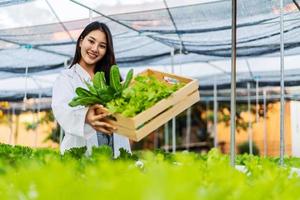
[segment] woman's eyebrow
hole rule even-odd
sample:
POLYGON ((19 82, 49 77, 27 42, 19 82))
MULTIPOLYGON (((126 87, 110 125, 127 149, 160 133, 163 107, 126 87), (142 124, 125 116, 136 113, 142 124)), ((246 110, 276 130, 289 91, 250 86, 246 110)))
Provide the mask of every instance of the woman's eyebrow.
POLYGON ((96 40, 93 36, 89 36, 90 39, 96 40))

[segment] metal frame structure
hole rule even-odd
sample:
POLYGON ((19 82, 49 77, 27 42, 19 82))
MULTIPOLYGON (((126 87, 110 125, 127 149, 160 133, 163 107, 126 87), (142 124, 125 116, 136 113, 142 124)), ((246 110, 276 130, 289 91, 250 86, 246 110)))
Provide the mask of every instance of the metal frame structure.
MULTIPOLYGON (((231 94, 230 99, 231 103, 230 107, 232 112, 230 116, 231 120, 230 127, 231 125, 230 140, 230 162, 233 167, 235 164, 235 143, 236 121, 235 123, 236 115, 236 99, 237 101, 236 92, 236 70, 237 54, 236 50, 237 34, 237 0, 231 0, 232 11, 231 16, 232 16, 231 23, 231 75, 231 94)), ((283 156, 284 158, 284 119, 283 115, 285 111, 284 106, 285 99, 289 97, 285 93, 285 87, 284 82, 285 78, 284 69, 284 25, 283 0, 280 0, 280 76, 280 104, 281 102, 280 111, 280 165, 284 164, 283 156)), ((153 39, 154 42, 158 42, 171 48, 171 59, 172 71, 174 74, 174 55, 180 53, 186 49, 180 34, 178 32, 178 28, 175 23, 171 11, 170 11, 166 0, 164 0, 164 3, 174 27, 181 45, 180 44, 181 49, 174 49, 174 47, 158 40, 150 35, 144 34, 144 36, 153 39)), ((75 0, 70 0, 74 3, 88 9, 89 11, 89 20, 92 21, 94 12, 107 18, 140 34, 140 31, 117 20, 112 17, 99 12, 92 8, 82 4, 75 0)), ((215 137, 214 146, 217 146, 217 107, 218 101, 225 98, 217 96, 217 87, 218 83, 214 82, 214 93, 213 97, 214 105, 214 133, 215 137)), ((256 121, 258 121, 258 101, 263 98, 265 106, 266 96, 266 90, 263 91, 263 97, 259 96, 259 92, 260 80, 253 75, 249 67, 249 71, 252 77, 256 82, 256 121)), ((175 117, 172 121, 172 152, 176 152, 176 135, 175 131, 176 125, 175 117)), ((69 32, 57 15, 49 2, 46 1, 50 9, 69 36, 72 42, 74 42, 74 40, 69 32)), ((70 55, 55 52, 41 48, 37 46, 32 46, 31 48, 59 55, 68 56, 70 55)), ((9 40, 1 39, 3 41, 19 45, 23 46, 23 44, 9 40)), ((165 145, 169 144, 167 130, 165 133, 165 145)), ((211 65, 229 75, 226 71, 211 63, 211 65)), ((275 98, 274 95, 268 95, 269 99, 275 98)), ((294 2, 298 9, 300 7, 295 0, 294 2)), ((28 67, 26 67, 26 78, 28 71, 28 67)), ((26 99, 27 95, 26 89, 24 98, 26 99)), ((167 129, 167 125, 165 125, 165 131, 167 129)), ((189 141, 187 137, 186 141, 189 141)), ((245 61, 249 64, 247 60, 245 61)))

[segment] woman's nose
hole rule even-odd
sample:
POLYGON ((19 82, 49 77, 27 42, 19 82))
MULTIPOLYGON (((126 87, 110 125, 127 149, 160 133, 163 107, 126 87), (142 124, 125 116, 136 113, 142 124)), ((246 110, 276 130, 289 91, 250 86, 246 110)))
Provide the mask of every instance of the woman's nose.
POLYGON ((97 46, 95 43, 94 46, 93 44, 91 50, 96 52, 98 47, 97 46))

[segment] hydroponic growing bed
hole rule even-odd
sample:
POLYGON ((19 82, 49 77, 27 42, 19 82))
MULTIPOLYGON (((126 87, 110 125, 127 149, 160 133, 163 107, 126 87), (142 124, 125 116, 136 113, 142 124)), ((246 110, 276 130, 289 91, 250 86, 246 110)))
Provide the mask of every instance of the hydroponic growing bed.
POLYGON ((282 167, 278 166, 278 158, 261 158, 247 155, 237 156, 237 164, 245 166, 245 173, 237 170, 229 165, 229 156, 221 154, 215 149, 204 155, 185 152, 170 154, 161 151, 149 152, 138 152, 132 156, 123 150, 119 158, 111 159, 112 151, 107 147, 95 148, 90 158, 84 155, 85 148, 68 151, 65 156, 60 156, 58 152, 46 149, 35 150, 24 147, 4 145, 0 145, 0 199, 106 199, 229 199, 273 199, 300 199, 300 177, 295 173, 291 172, 291 167, 300 167, 300 160, 296 158, 285 158, 286 166, 282 167))

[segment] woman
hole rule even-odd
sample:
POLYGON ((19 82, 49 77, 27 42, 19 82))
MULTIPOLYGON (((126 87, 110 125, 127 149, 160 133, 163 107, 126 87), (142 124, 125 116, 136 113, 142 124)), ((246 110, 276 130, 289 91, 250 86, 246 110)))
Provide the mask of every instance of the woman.
POLYGON ((109 83, 109 77, 110 67, 116 63, 114 54, 112 37, 109 29, 105 24, 97 22, 92 22, 91 24, 87 25, 78 38, 74 58, 69 69, 64 70, 58 77, 53 87, 52 98, 52 107, 54 115, 56 119, 65 132, 65 135, 60 146, 61 153, 63 154, 65 150, 75 147, 87 146, 88 151, 90 154, 92 146, 108 145, 112 147, 115 157, 119 155, 119 148, 123 148, 130 151, 129 140, 125 137, 113 133, 115 127, 105 121, 106 113, 102 105, 95 105, 88 107, 79 106, 71 108, 68 104, 76 94, 74 90, 78 87, 82 87, 86 88, 85 81, 90 82, 96 72, 101 71, 105 72, 106 79, 109 83))

